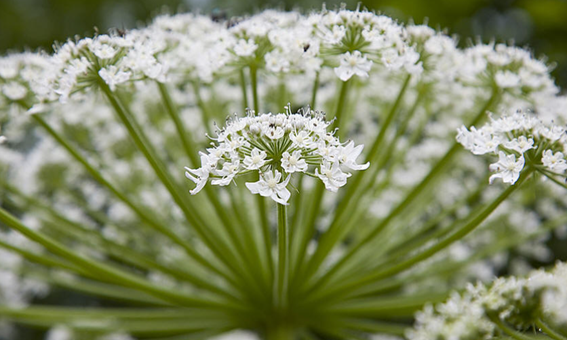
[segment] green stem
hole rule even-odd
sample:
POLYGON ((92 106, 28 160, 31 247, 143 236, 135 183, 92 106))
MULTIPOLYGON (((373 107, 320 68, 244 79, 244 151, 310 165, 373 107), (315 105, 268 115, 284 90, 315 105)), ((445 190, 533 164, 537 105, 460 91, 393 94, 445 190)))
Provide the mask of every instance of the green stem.
POLYGON ((351 81, 350 79, 346 81, 341 82, 339 95, 337 103, 335 110, 334 121, 334 127, 339 128, 339 133, 343 132, 342 129, 343 128, 342 121, 342 117, 346 103, 348 90, 350 86, 351 81))
POLYGON ((287 206, 282 204, 277 204, 278 210, 278 232, 277 236, 278 248, 278 257, 277 284, 276 295, 278 299, 278 304, 281 309, 286 308, 287 304, 287 288, 288 284, 289 262, 288 258, 289 254, 289 230, 287 220, 287 206))
POLYGON ((197 101, 197 104, 200 109, 202 119, 204 127, 207 132, 210 132, 211 126, 210 122, 211 116, 208 111, 206 107, 205 103, 202 98, 200 91, 199 85, 195 80, 192 84, 192 85, 194 92, 195 97, 197 101))
MULTIPOLYGON (((258 264, 258 257, 250 253, 248 250, 252 250, 249 244, 245 245, 243 241, 239 238, 236 230, 234 221, 227 213, 227 208, 221 204, 217 195, 213 191, 211 187, 207 186, 204 189, 206 196, 213 206, 216 214, 219 216, 223 223, 224 228, 230 237, 232 246, 235 247, 239 254, 241 259, 246 258, 245 262, 243 266, 248 267, 251 277, 254 282, 255 274, 260 267, 258 264), (246 263, 251 263, 251 266, 246 266, 246 263)), ((196 151, 197 147, 186 136, 190 136, 179 117, 179 113, 169 94, 169 92, 164 84, 158 82, 158 86, 165 106, 176 127, 178 135, 181 140, 187 156, 195 166, 199 163, 196 151)), ((208 115, 197 88, 196 82, 194 86, 198 100, 198 105, 201 109, 202 115, 208 117, 208 115)), ((245 225, 239 222, 239 228, 244 229, 245 225)), ((230 202, 234 207, 234 201, 231 197, 230 202)), ((244 233, 245 237, 251 235, 248 233, 244 233)))
MULTIPOLYGON (((358 173, 354 178, 352 183, 348 186, 347 191, 338 206, 336 214, 331 225, 327 231, 322 237, 314 254, 309 261, 307 269, 309 273, 316 273, 322 263, 338 242, 347 231, 338 223, 346 209, 351 196, 355 193, 362 180, 365 171, 358 173)), ((412 76, 408 76, 405 81, 400 90, 397 98, 386 118, 367 157, 367 160, 372 160, 379 149, 386 135, 388 126, 391 124, 407 90, 412 76)), ((345 86, 343 82, 343 87, 341 93, 345 86)))
POLYGON ((257 72, 257 68, 254 66, 250 66, 250 77, 252 90, 253 98, 253 107, 256 114, 259 114, 259 100, 258 91, 257 72))
POLYGON ((110 89, 101 78, 100 86, 120 120, 126 128, 135 144, 145 157, 157 176, 160 180, 184 215, 193 228, 217 258, 221 260, 226 266, 230 270, 236 275, 242 275, 239 272, 240 267, 236 258, 232 253, 232 248, 226 245, 226 242, 222 240, 216 235, 210 233, 211 227, 206 224, 199 215, 197 209, 191 209, 185 197, 181 195, 175 182, 168 173, 165 167, 160 160, 156 157, 156 153, 147 142, 147 138, 141 129, 110 89))
POLYGON ((289 327, 285 325, 279 325, 280 324, 268 328, 266 334, 266 339, 269 340, 294 340, 295 338, 294 331, 289 327))
POLYGON ((556 331, 552 328, 540 318, 535 319, 535 324, 545 333, 551 338, 555 340, 567 340, 567 337, 563 335, 556 331))
POLYGON ((29 197, 8 183, 3 183, 0 179, 0 183, 13 194, 19 197, 31 206, 40 208, 48 213, 55 221, 49 224, 54 228, 79 241, 84 240, 94 240, 92 246, 98 246, 97 250, 105 252, 128 264, 147 270, 157 270, 190 283, 199 288, 203 288, 229 298, 234 298, 232 294, 204 279, 194 274, 195 270, 188 272, 184 270, 170 268, 162 265, 151 258, 126 246, 111 241, 101 235, 98 231, 87 229, 63 216, 49 206, 32 197, 29 197))
POLYGON ((317 72, 315 78, 313 86, 312 94, 310 104, 310 108, 313 110, 315 110, 316 103, 318 90, 319 89, 320 79, 320 74, 321 73, 317 72))
POLYGON ((305 195, 309 200, 307 204, 308 208, 306 212, 307 216, 304 217, 295 229, 298 230, 299 236, 298 235, 299 241, 297 244, 298 250, 297 256, 294 257, 295 260, 291 268, 291 277, 290 275, 291 288, 295 288, 299 283, 298 281, 304 271, 306 265, 304 261, 309 243, 316 231, 316 222, 318 214, 320 213, 319 208, 322 202, 325 189, 323 184, 317 181, 309 195, 305 195))
POLYGON ((244 71, 242 68, 239 73, 239 77, 242 94, 242 96, 243 112, 244 112, 249 108, 248 103, 247 90, 246 85, 246 81, 244 71))
MULTIPOLYGON (((349 292, 383 278, 389 277, 406 270, 418 263, 427 259, 467 235, 479 225, 506 199, 524 183, 534 170, 531 168, 526 168, 514 185, 511 185, 474 217, 461 227, 441 241, 403 261, 386 268, 380 271, 370 273, 360 278, 352 280, 342 285, 338 285, 332 289, 325 290, 321 288, 317 293, 324 291, 321 295, 321 299, 341 293, 349 292)), ((314 293, 313 295, 319 295, 314 293)))
MULTIPOLYGON (((376 227, 372 228, 372 232, 350 249, 340 261, 335 265, 341 267, 353 257, 367 244, 374 240, 386 227, 393 219, 401 214, 421 193, 424 189, 428 187, 439 174, 452 162, 453 158, 460 149, 460 144, 455 142, 446 154, 439 160, 428 174, 406 197, 402 202, 395 207, 385 219, 378 223, 376 227)), ((337 230, 340 225, 333 223, 325 235, 327 237, 322 239, 315 255, 319 252, 323 253, 313 267, 320 264, 325 257, 332 249, 343 233, 341 230, 337 230), (325 240, 328 238, 330 241, 325 240)), ((498 93, 494 92, 490 98, 477 114, 471 123, 475 124, 485 115, 487 110, 494 104, 498 97, 498 93)), ((341 211, 340 204, 334 221, 337 221, 341 213, 346 210, 341 211)), ((349 191, 342 200, 348 199, 349 191)), ((360 174, 355 179, 355 181, 362 175, 360 174)), ((359 182, 354 182, 355 187, 359 182)))
POLYGON ((7 226, 19 232, 31 240, 40 244, 53 253, 62 257, 94 275, 100 276, 101 278, 110 282, 119 282, 125 286, 135 288, 172 303, 179 305, 208 308, 225 308, 229 306, 240 311, 241 307, 224 301, 215 301, 178 292, 163 288, 153 284, 144 279, 132 274, 123 271, 99 261, 90 259, 78 254, 69 248, 38 231, 31 229, 24 225, 3 208, 0 208, 0 220, 7 226))
POLYGON ((176 244, 182 247, 188 256, 192 258, 205 267, 228 280, 232 279, 226 274, 226 270, 217 268, 201 255, 185 240, 174 233, 162 223, 157 221, 153 215, 149 214, 150 209, 138 205, 134 203, 116 187, 109 181, 82 156, 79 151, 72 146, 64 137, 59 134, 46 122, 38 115, 32 115, 32 118, 68 152, 76 161, 80 163, 87 172, 98 182, 105 187, 132 210, 137 216, 149 226, 165 236, 176 244))
POLYGON ((173 101, 165 84, 160 82, 156 82, 163 101, 165 107, 167 112, 174 123, 179 137, 181 141, 186 155, 194 166, 198 165, 199 160, 197 156, 195 144, 194 146, 191 142, 191 137, 188 133, 183 124, 180 118, 179 113, 173 101))
POLYGON ((489 315, 489 317, 493 323, 497 325, 499 329, 503 331, 504 333, 517 340, 533 340, 538 338, 534 337, 533 337, 526 334, 523 334, 512 328, 504 322, 497 316, 493 315, 489 315))

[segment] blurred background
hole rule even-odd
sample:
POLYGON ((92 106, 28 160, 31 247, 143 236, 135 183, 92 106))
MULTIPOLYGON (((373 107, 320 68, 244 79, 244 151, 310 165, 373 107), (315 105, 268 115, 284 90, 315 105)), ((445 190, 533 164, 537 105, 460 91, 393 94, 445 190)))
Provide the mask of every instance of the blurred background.
MULTIPOLYGON (((157 14, 193 11, 224 17, 238 16, 256 12, 266 8, 275 8, 289 10, 296 8, 305 11, 321 8, 322 1, 310 0, 249 0, 245 1, 225 0, 0 0, 0 53, 43 50, 51 52, 54 41, 62 42, 73 36, 92 36, 96 31, 105 32, 109 29, 127 29, 142 26, 157 14)), ((528 46, 536 57, 547 56, 548 63, 556 66, 552 74, 562 89, 567 89, 567 0, 367 0, 360 2, 361 6, 396 18, 403 22, 427 23, 431 26, 459 36, 460 45, 464 47, 482 37, 482 41, 487 42, 493 39, 500 42, 510 42, 523 47, 528 46)), ((39 303, 47 304, 56 303, 60 305, 98 305, 102 302, 89 297, 67 291, 55 291, 39 303)), ((567 248, 554 239, 548 242, 558 258, 567 258, 567 248)), ((326 7, 335 8, 343 1, 348 9, 355 9, 359 2, 354 0, 326 0, 326 7)), ((41 331, 21 328, 19 339, 42 339, 41 331)))
MULTIPOLYGON (((199 11, 203 13, 230 17, 252 13, 265 8, 294 9, 308 10, 321 8, 322 1, 308 0, 249 0, 245 1, 225 0, 0 0, 0 52, 44 49, 51 52, 53 41, 63 41, 75 35, 85 36, 92 35, 95 31, 106 32, 109 28, 126 29, 142 25, 156 15, 165 12, 199 11)), ((404 22, 412 20, 417 23, 427 22, 430 26, 446 30, 459 36, 460 45, 465 46, 480 37, 486 42, 491 39, 510 42, 523 47, 528 45, 537 57, 546 55, 549 61, 556 66, 553 74, 562 89, 567 88, 567 0, 368 0, 360 2, 361 6, 387 14, 404 22)), ((359 2, 355 0, 340 1, 328 0, 326 4, 328 8, 339 6, 342 1, 348 8, 354 10, 359 2)))

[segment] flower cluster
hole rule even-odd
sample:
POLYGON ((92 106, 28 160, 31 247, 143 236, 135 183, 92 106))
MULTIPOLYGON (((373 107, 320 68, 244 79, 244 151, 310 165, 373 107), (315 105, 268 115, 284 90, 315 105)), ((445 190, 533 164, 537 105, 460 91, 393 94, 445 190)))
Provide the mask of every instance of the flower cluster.
POLYGON ((256 115, 251 110, 246 117, 232 117, 214 140, 219 143, 205 153, 201 152, 201 167, 197 169, 187 169, 186 176, 198 185, 191 191, 192 195, 198 193, 210 179, 213 185, 225 186, 230 184, 236 176, 256 172, 260 175, 259 181, 245 184, 253 194, 269 197, 281 204, 287 204, 291 194, 287 187, 293 173, 303 173, 318 178, 324 183, 327 190, 335 192, 346 183, 351 174, 343 171, 344 167, 351 170, 363 170, 369 167, 369 163, 361 165, 355 162, 362 151, 363 145, 355 146, 353 141, 342 144, 333 132, 328 132, 328 127, 333 123, 325 121, 323 113, 310 110, 305 112, 301 110, 293 115, 289 105, 285 107, 285 113, 256 115), (314 173, 309 171, 310 166, 314 169, 314 173))
POLYGON ((536 320, 558 327, 567 327, 567 289, 564 283, 567 279, 567 264, 559 263, 550 271, 538 270, 531 272, 527 278, 500 278, 488 285, 483 284, 469 285, 464 293, 453 293, 447 301, 435 306, 429 305, 416 315, 416 323, 413 329, 409 330, 406 335, 411 340, 442 339, 459 339, 464 340, 489 339, 506 333, 502 327, 512 327, 518 329, 526 329, 536 320))
MULTIPOLYGON (((292 336, 304 333, 308 337, 391 339, 388 335, 362 334, 376 328, 399 335, 415 311, 428 301, 478 280, 486 282, 505 270, 522 278, 536 263, 554 260, 547 240, 567 238, 567 200, 561 179, 567 169, 564 130, 567 114, 567 97, 560 96, 544 61, 535 59, 529 51, 505 44, 479 43, 461 50, 455 38, 424 25, 402 24, 390 18, 361 10, 325 10, 308 14, 267 10, 249 17, 226 20, 198 14, 162 15, 146 27, 70 41, 57 48, 55 53, 24 53, 0 57, 0 123, 7 140, 0 147, 0 182, 3 186, 0 222, 18 230, 15 220, 55 241, 81 259, 52 257, 53 243, 36 244, 14 231, 0 233, 1 257, 0 310, 25 323, 54 328, 50 334, 54 339, 206 336, 244 327, 258 336, 276 337, 282 320, 292 336), (101 308, 96 313, 54 308, 48 319, 29 302, 56 287, 135 302, 138 311, 101 308), (249 192, 278 202, 278 226, 266 211, 241 208, 251 202, 249 192), (536 170, 552 179, 539 184, 536 196, 517 180, 525 170, 536 170), (473 154, 499 155, 500 160, 490 167, 509 187, 488 186, 485 160, 473 154), (289 101, 334 112, 335 121, 326 121, 322 113, 309 110, 274 114, 289 101), (454 131, 463 124, 477 126, 488 110, 497 113, 484 128, 460 128, 457 140, 472 152, 459 152, 454 131), (186 173, 193 195, 206 188, 208 194, 191 197, 179 180, 188 157, 192 161, 186 173), (252 106, 257 111, 229 118, 225 127, 212 134, 213 123, 252 106), (285 235, 284 220, 291 228, 288 255, 277 252, 285 235), (209 191, 209 185, 237 184, 240 190, 209 191), (363 146, 342 139, 344 135, 372 148, 362 157, 363 146), (295 322, 281 319, 280 304, 285 298, 287 316, 295 322), (158 303, 169 307, 148 312, 142 308, 158 303), (343 187, 349 180, 349 188, 336 195, 325 194, 343 187), (271 299, 281 287, 284 295, 271 299), (91 274, 98 267, 105 275, 91 274)), ((476 287, 416 316, 422 331, 412 333, 418 339, 452 338, 478 339, 500 333, 488 310, 517 327, 526 324, 514 310, 531 310, 514 297, 542 303, 558 324, 564 312, 560 290, 530 290, 523 280, 509 278, 476 287)), ((13 338, 7 334, 10 323, 0 322, 0 337, 13 338)))
POLYGON ((475 155, 492 154, 498 155, 498 162, 490 165, 490 170, 497 172, 489 178, 491 182, 498 177, 505 183, 514 184, 518 179, 527 162, 530 166, 539 167, 545 172, 553 175, 562 174, 567 170, 567 163, 563 154, 567 149, 567 136, 565 127, 553 125, 547 125, 533 116, 522 112, 515 112, 493 120, 478 130, 474 126, 468 129, 464 126, 458 129, 457 141, 475 155))

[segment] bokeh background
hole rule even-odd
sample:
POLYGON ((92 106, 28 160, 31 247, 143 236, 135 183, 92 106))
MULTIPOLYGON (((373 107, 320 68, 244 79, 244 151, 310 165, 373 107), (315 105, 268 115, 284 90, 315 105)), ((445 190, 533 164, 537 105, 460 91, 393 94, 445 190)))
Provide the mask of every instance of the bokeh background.
MULTIPOLYGON (((307 0, 145 0, 0 0, 0 52, 41 49, 50 51, 54 41, 63 41, 75 35, 85 36, 92 35, 96 31, 105 32, 109 29, 127 29, 142 25, 155 15, 165 12, 194 11, 221 16, 238 16, 268 8, 292 9, 297 8, 304 10, 321 9, 322 1, 307 0)), ((430 26, 446 30, 459 36, 460 45, 465 46, 480 37, 484 40, 511 41, 520 46, 530 46, 537 58, 545 55, 556 67, 553 74, 563 89, 567 88, 567 0, 368 0, 360 2, 361 6, 387 14, 404 22, 411 20, 417 23, 428 22, 430 26)), ((329 9, 343 2, 348 8, 355 9, 359 2, 355 0, 341 1, 329 0, 325 2, 329 9)))
MULTIPOLYGON (((62 42, 73 36, 91 36, 97 32, 106 32, 110 29, 121 30, 142 26, 157 14, 191 11, 222 17, 241 16, 268 8, 309 10, 322 8, 322 1, 307 0, 134 0, 0 0, 0 53, 43 50, 51 52, 54 41, 62 42)), ((551 65, 555 65, 553 75, 563 90, 567 89, 567 0, 368 0, 359 2, 355 0, 343 1, 328 0, 325 5, 330 9, 345 3, 346 8, 353 9, 358 5, 386 14, 403 22, 427 23, 431 26, 458 35, 460 46, 466 46, 481 38, 485 43, 493 39, 499 42, 512 42, 517 45, 530 48, 536 57, 546 58, 551 65)), ((95 306, 103 303, 87 296, 67 291, 55 291, 46 298, 35 303, 47 304, 95 306)), ((557 258, 567 259, 567 247, 552 238, 549 242, 557 258)), ((43 339, 43 331, 21 328, 18 339, 43 339)))

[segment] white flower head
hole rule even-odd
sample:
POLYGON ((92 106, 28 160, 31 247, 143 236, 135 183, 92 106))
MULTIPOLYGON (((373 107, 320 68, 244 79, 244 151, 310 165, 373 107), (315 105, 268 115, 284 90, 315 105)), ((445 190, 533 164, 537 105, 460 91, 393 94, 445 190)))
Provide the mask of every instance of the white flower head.
POLYGON ((131 76, 131 72, 124 71, 116 66, 112 65, 108 67, 101 69, 99 72, 100 77, 102 78, 109 87, 111 91, 115 91, 117 85, 127 82, 131 76))
POLYGON ((255 52, 258 47, 258 45, 251 39, 247 40, 241 39, 240 38, 234 47, 234 52, 237 56, 246 57, 251 56, 255 52))
POLYGON ((300 150, 296 150, 291 154, 287 151, 282 154, 282 167, 286 173, 300 172, 304 172, 308 170, 308 165, 304 159, 302 159, 302 154, 300 150))
POLYGON ((260 180, 252 183, 248 182, 246 183, 246 187, 254 194, 259 194, 264 197, 269 197, 279 204, 288 205, 287 201, 288 201, 291 196, 290 191, 286 188, 288 184, 291 177, 289 176, 282 181, 282 175, 277 169, 273 173, 269 172, 262 174, 260 180))
POLYGON ((333 192, 337 192, 340 187, 344 186, 347 182, 347 178, 351 176, 351 174, 342 172, 339 166, 339 162, 324 162, 320 168, 320 174, 319 169, 315 169, 315 174, 322 180, 325 185, 326 189, 333 192))
POLYGON ((310 110, 291 113, 289 104, 285 108, 285 113, 256 115, 250 111, 246 117, 231 117, 225 127, 217 132, 216 144, 205 153, 201 153, 201 168, 194 169, 186 168, 186 177, 197 185, 190 194, 197 194, 210 179, 212 185, 225 186, 236 180, 237 176, 257 172, 259 176, 259 181, 246 183, 247 188, 253 193, 268 197, 281 204, 286 204, 291 194, 287 188, 294 173, 305 173, 312 177, 321 179, 328 190, 335 192, 344 185, 351 174, 342 170, 366 170, 370 164, 357 164, 356 159, 362 154, 363 145, 356 146, 352 140, 344 146, 333 133, 327 131, 331 124, 324 119, 324 113, 310 110))
POLYGON ((496 171, 497 173, 493 175, 488 179, 491 184, 496 178, 501 178, 504 183, 514 184, 518 179, 520 175, 521 170, 524 168, 525 160, 523 156, 516 160, 516 156, 512 154, 508 155, 500 150, 499 155, 499 159, 497 163, 491 164, 489 168, 492 171, 496 171))
POLYGON ((372 61, 367 60, 366 56, 363 56, 361 52, 357 50, 352 53, 347 52, 341 56, 340 66, 334 69, 335 73, 342 81, 346 81, 354 75, 361 77, 366 78, 370 75, 368 73, 372 67, 372 61))
POLYGON ((555 153, 551 150, 545 150, 543 154, 542 161, 543 165, 553 172, 560 173, 564 173, 567 168, 567 163, 564 156, 562 152, 557 152, 555 153))

